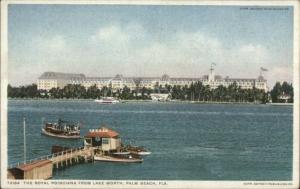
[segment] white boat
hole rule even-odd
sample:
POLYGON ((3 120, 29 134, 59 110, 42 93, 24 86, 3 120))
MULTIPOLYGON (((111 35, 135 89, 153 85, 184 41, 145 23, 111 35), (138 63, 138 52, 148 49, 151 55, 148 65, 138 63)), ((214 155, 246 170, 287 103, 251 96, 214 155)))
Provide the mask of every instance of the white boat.
POLYGON ((133 146, 129 145, 125 147, 126 151, 130 152, 131 154, 140 155, 149 155, 152 153, 144 148, 145 147, 139 146, 133 146))
POLYGON ((112 97, 104 97, 106 98, 96 99, 95 102, 103 104, 115 104, 121 102, 119 100, 112 97))
POLYGON ((134 163, 139 163, 143 162, 143 159, 137 158, 132 157, 131 155, 122 157, 118 157, 106 156, 96 156, 98 155, 94 156, 94 160, 97 161, 115 162, 134 163))

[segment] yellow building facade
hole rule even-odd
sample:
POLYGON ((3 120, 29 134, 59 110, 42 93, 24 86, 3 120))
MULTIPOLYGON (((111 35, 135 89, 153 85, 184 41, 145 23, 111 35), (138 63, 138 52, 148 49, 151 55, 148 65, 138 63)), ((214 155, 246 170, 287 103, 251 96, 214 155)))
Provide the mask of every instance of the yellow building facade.
POLYGON ((138 88, 136 87, 142 88, 143 87, 147 88, 152 89, 159 85, 163 86, 167 85, 176 86, 174 85, 184 86, 188 86, 193 83, 200 82, 204 85, 210 86, 210 88, 214 89, 221 85, 227 87, 232 84, 235 83, 243 89, 250 89, 255 88, 267 91, 267 80, 261 75, 256 78, 232 78, 226 77, 224 78, 220 76, 215 74, 212 68, 209 74, 202 77, 196 78, 173 78, 165 74, 161 77, 124 77, 118 74, 114 77, 87 77, 83 74, 58 73, 56 72, 46 72, 38 79, 37 84, 39 90, 46 90, 48 91, 52 88, 62 88, 68 84, 79 84, 87 88, 96 85, 99 89, 105 87, 111 87, 114 91, 122 89, 126 86, 132 90, 138 88))

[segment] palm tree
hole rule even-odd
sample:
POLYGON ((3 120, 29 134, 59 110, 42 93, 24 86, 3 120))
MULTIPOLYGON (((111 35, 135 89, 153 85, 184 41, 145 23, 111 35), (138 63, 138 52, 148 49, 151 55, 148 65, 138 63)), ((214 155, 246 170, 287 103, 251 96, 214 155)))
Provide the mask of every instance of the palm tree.
POLYGON ((210 97, 210 86, 209 85, 205 85, 203 89, 203 101, 208 101, 210 97))
POLYGON ((160 83, 156 82, 154 88, 154 93, 159 93, 159 84, 160 83))
POLYGON ((132 93, 131 92, 130 88, 129 88, 126 86, 124 86, 120 95, 120 98, 126 100, 132 99, 133 97, 132 93))
POLYGON ((90 86, 87 90, 86 98, 90 98, 95 99, 99 97, 100 95, 100 91, 96 85, 97 84, 90 86))
POLYGON ((137 95, 139 92, 140 85, 142 80, 141 78, 136 78, 135 77, 134 82, 136 86, 136 91, 135 89, 136 96, 137 98, 137 95))

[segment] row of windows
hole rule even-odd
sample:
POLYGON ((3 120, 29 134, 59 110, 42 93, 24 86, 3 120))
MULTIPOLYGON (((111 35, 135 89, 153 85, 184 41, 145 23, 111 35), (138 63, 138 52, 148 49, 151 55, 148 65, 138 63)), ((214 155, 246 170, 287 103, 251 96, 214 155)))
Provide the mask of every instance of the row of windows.
MULTIPOLYGON (((190 84, 193 82, 198 82, 195 80, 190 80, 188 81, 169 81, 171 82, 159 81, 155 82, 155 81, 148 82, 144 81, 141 81, 141 84, 156 84, 157 82, 163 84, 190 84)), ((76 80, 72 80, 74 81, 70 81, 70 83, 77 84, 107 84, 112 82, 107 80, 105 81, 94 81, 76 80)), ((234 81, 219 81, 215 82, 210 82, 210 84, 219 84, 217 85, 224 84, 222 85, 230 83, 231 84, 235 82, 238 84, 245 85, 252 85, 254 82, 235 81, 234 81)), ((135 84, 135 82, 125 81, 113 81, 112 84, 135 84)), ((54 80, 48 81, 50 80, 39 80, 39 83, 55 83, 58 82, 54 80)), ((208 83, 208 81, 204 79, 203 83, 208 83)))
MULTIPOLYGON (((38 84, 40 89, 41 88, 50 88, 59 86, 63 86, 68 83, 63 82, 59 83, 57 81, 51 80, 39 80, 38 84)), ((252 88, 254 85, 259 88, 265 88, 266 84, 265 82, 237 82, 237 85, 242 87, 243 88, 252 88)), ((95 84, 96 84, 98 88, 100 88, 104 86, 109 86, 110 83, 106 82, 100 82, 102 83, 89 81, 90 82, 85 82, 77 80, 78 81, 73 81, 72 84, 81 84, 85 86, 85 87, 89 87, 95 84)), ((206 80, 202 81, 204 85, 209 85, 212 87, 216 87, 220 85, 227 86, 234 83, 233 81, 229 82, 220 81, 210 82, 206 80)), ((114 88, 126 86, 130 88, 132 88, 136 87, 136 84, 131 82, 116 82, 112 83, 112 85, 113 89, 114 88)), ((167 84, 174 85, 189 85, 193 82, 191 81, 173 81, 169 82, 162 82, 164 83, 159 82, 158 84, 163 85, 167 84)), ((153 88, 156 84, 156 82, 150 83, 146 83, 142 82, 141 81, 140 86, 141 87, 153 88)))
POLYGON ((45 82, 41 81, 40 80, 39 84, 56 84, 58 82, 54 81, 43 81, 45 82))
POLYGON ((42 87, 43 86, 48 87, 53 86, 53 87, 57 86, 57 85, 46 83, 44 84, 43 84, 38 85, 42 87))
MULTIPOLYGON (((234 83, 231 82, 227 82, 229 83, 224 82, 220 83, 221 82, 214 82, 210 83, 206 82, 203 82, 203 84, 208 85, 225 85, 223 86, 229 85, 234 83)), ((135 86, 135 83, 114 83, 111 85, 120 85, 135 86)), ((39 85, 55 85, 58 83, 54 82, 39 82, 39 85)), ((252 86, 255 84, 253 83, 237 83, 237 85, 244 86, 252 86)), ((177 84, 191 84, 191 82, 171 82, 173 83, 168 83, 172 85, 177 84)), ((147 84, 141 83, 140 86, 152 86, 156 85, 154 83, 150 84, 147 84)), ((72 83, 75 84, 91 85, 90 86, 94 83, 72 83)), ((259 86, 263 86, 266 84, 264 83, 257 83, 254 85, 259 86)), ((100 83, 96 83, 94 84, 101 85, 108 85, 107 83, 99 84, 100 83)))

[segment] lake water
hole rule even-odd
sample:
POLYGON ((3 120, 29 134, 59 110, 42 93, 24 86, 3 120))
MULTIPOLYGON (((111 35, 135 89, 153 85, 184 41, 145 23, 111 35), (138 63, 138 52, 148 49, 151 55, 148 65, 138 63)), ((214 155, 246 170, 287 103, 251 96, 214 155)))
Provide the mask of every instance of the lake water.
POLYGON ((85 124, 81 131, 83 136, 90 128, 98 128, 104 123, 114 130, 120 133, 123 142, 128 144, 144 146, 153 153, 145 158, 143 163, 131 164, 97 162, 77 165, 58 171, 54 172, 53 179, 120 179, 125 180, 129 179, 182 180, 292 180, 292 111, 292 106, 244 105, 222 104, 196 104, 174 103, 125 103, 113 105, 102 105, 91 101, 25 100, 9 100, 8 105, 8 163, 15 163, 23 160, 23 117, 27 117, 27 159, 35 158, 44 155, 50 154, 52 144, 71 147, 84 145, 81 140, 69 140, 53 138, 41 135, 42 117, 49 121, 56 121, 60 118, 71 121, 81 121, 85 124))

